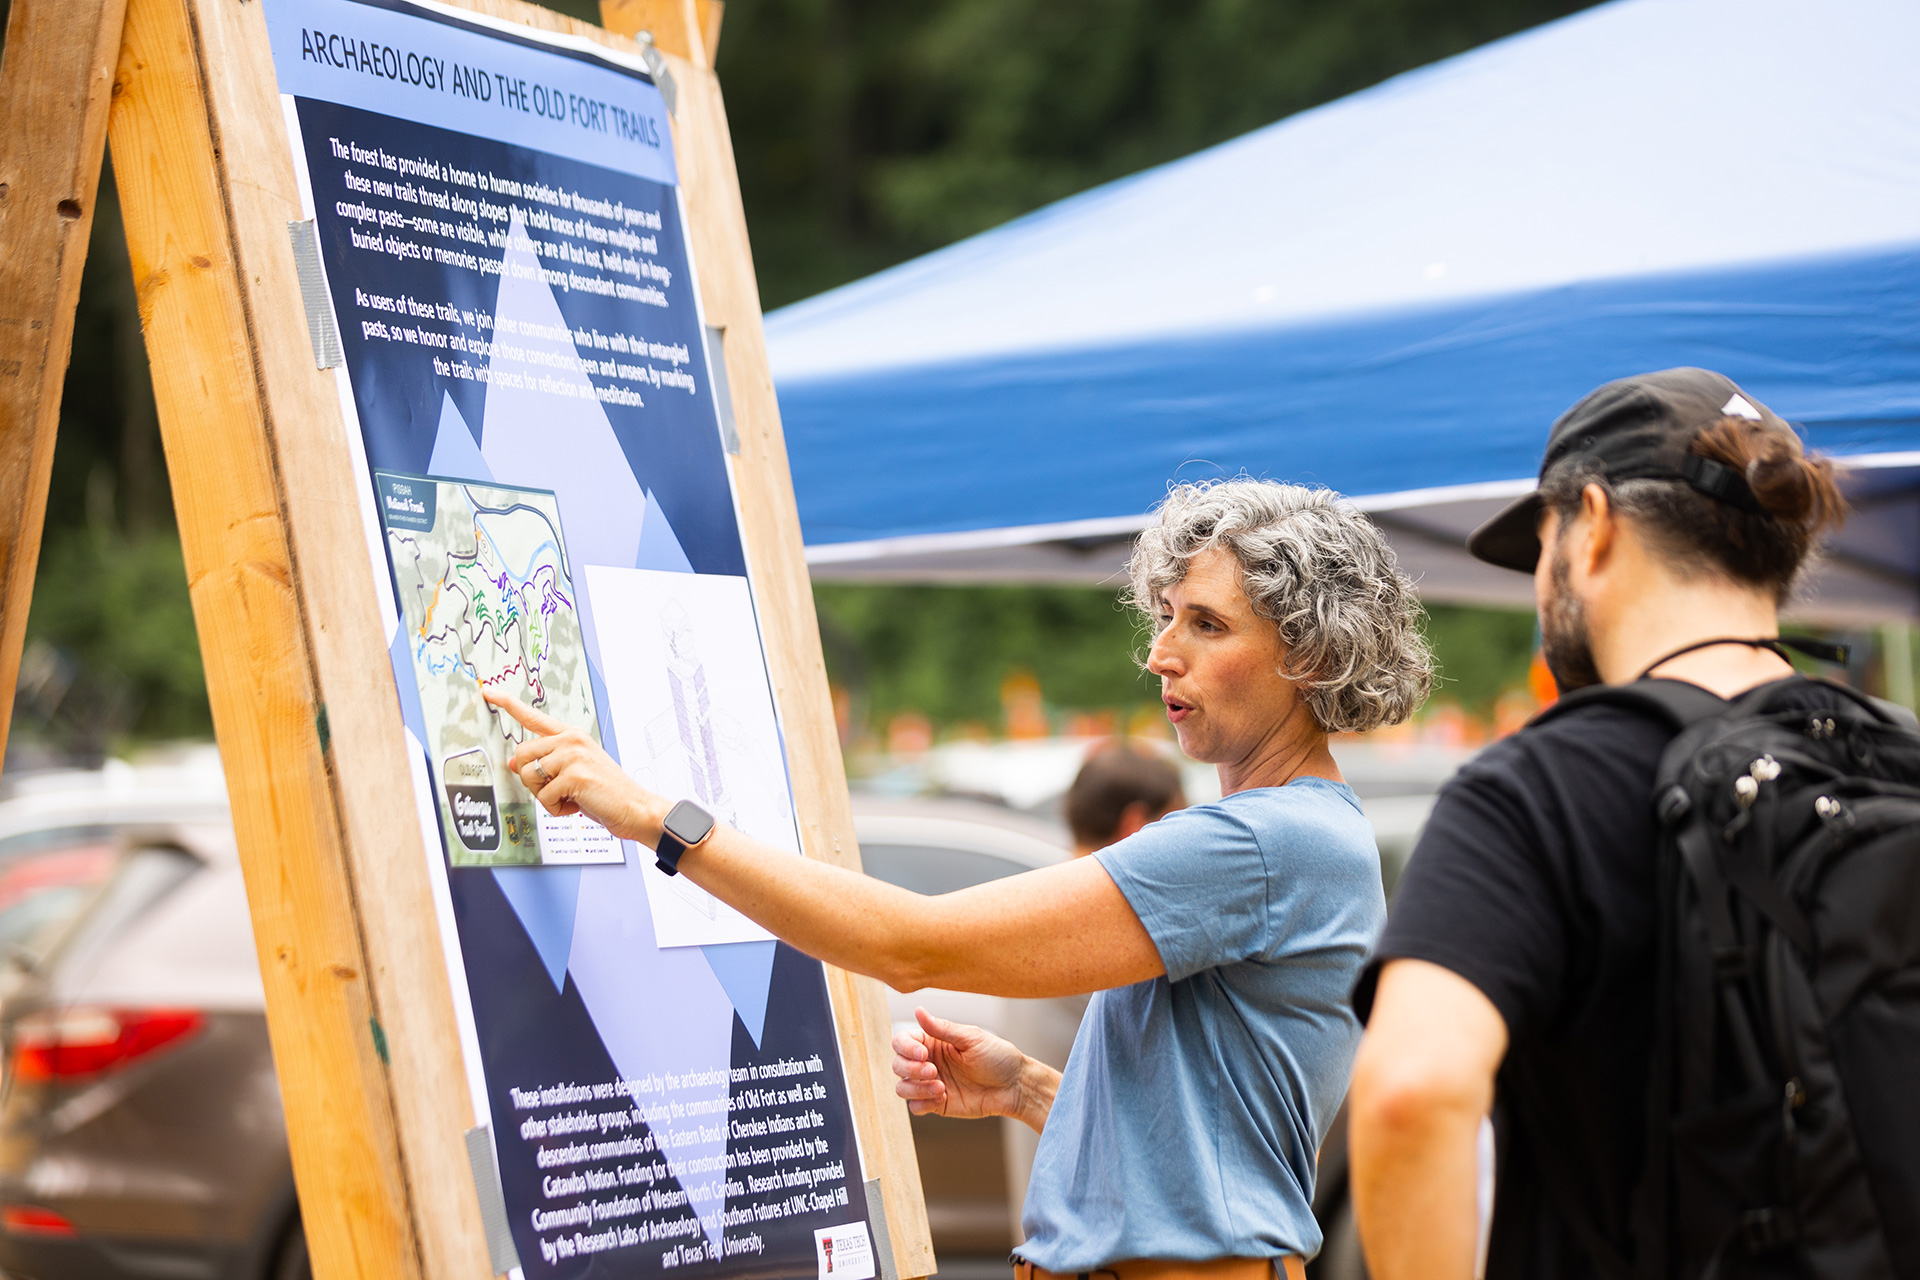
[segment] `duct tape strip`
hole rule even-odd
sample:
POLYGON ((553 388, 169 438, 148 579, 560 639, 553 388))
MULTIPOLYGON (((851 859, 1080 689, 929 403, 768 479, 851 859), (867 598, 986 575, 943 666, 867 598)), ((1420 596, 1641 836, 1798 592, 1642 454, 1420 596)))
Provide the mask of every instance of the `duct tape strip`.
POLYGON ((741 449, 730 389, 725 356, 725 328, 710 325, 705 327, 712 390, 718 416, 723 445, 729 455, 739 456, 741 449))
POLYGON ((898 1272, 886 1215, 880 1179, 869 1179, 864 1184, 869 1213, 873 1249, 878 1266, 879 1280, 899 1280, 898 1272))
POLYGON ((670 115, 677 117, 677 87, 664 57, 654 45, 651 32, 642 31, 639 35, 643 60, 663 99, 670 115))
POLYGON ((314 220, 292 221, 287 224, 308 327, 317 369, 326 370, 344 365, 344 352, 335 322, 322 270, 314 220))
POLYGON ((504 1274, 519 1268, 521 1264, 510 1232, 501 1184, 495 1161, 489 1126, 481 1125, 467 1130, 464 1135, 467 1153, 478 1196, 491 1266, 495 1274, 504 1274))

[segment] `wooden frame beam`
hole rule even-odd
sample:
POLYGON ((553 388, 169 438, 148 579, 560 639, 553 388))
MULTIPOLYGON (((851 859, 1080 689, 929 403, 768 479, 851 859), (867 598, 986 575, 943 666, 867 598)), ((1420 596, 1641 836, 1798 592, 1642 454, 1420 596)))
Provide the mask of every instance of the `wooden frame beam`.
POLYGON ((724 0, 599 0, 603 27, 612 33, 650 41, 660 51, 707 71, 713 69, 724 11, 724 0))
POLYGON ((0 79, 0 285, 0 694, 0 754, 4 754, 41 539, 63 387, 101 168, 113 78, 127 0, 12 0, 0 79))
POLYGON ((196 621, 248 893, 306 1238, 319 1277, 481 1277, 492 1273, 461 1134, 473 1123, 464 1082, 447 1078, 460 1050, 416 811, 410 763, 380 627, 350 455, 333 375, 315 369, 285 224, 301 214, 261 7, 208 0, 130 0, 109 131, 196 621))

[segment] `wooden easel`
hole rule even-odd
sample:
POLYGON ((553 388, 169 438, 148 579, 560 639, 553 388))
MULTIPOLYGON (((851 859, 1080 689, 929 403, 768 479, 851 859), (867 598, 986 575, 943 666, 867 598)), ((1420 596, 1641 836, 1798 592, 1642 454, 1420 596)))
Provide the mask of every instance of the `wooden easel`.
MULTIPOLYGON (((331 376, 315 370, 285 228, 300 208, 260 6, 240 0, 13 0, 0 94, 0 748, 4 746, 39 548, 64 374, 104 143, 110 137, 190 587, 248 893, 308 1246, 321 1277, 478 1277, 493 1273, 462 1135, 472 1118, 457 1087, 459 1040, 417 824, 390 819, 414 811, 409 763, 374 595, 340 409, 331 376)), ((851 866, 858 860, 723 107, 712 63, 721 6, 713 0, 602 0, 609 29, 648 37, 679 87, 674 137, 707 323, 720 327, 741 451, 736 474, 807 855, 851 866)), ((926 1276, 934 1265, 905 1108, 891 1095, 886 1008, 877 983, 828 969, 860 1141, 881 1182, 898 1276, 926 1276)), ((475 11, 632 50, 631 40, 514 0, 458 0, 475 11)))

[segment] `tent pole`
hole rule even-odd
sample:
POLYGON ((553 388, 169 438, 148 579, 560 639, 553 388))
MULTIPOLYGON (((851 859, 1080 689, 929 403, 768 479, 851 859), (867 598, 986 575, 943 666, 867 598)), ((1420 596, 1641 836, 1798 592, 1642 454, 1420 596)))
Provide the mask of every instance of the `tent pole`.
POLYGON ((1904 619, 1887 623, 1881 631, 1884 693, 1889 700, 1911 709, 1916 707, 1915 673, 1912 640, 1913 625, 1904 619))

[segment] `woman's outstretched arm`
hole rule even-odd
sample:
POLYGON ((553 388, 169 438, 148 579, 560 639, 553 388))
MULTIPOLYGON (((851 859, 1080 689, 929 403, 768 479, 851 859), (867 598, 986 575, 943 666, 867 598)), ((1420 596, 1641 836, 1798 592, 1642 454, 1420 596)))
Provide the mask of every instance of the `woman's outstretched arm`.
MULTIPOLYGON (((903 992, 932 987, 1014 997, 1043 997, 1103 990, 1159 976, 1165 969, 1148 933, 1106 870, 1090 857, 938 896, 919 895, 846 869, 787 854, 725 825, 716 825, 710 836, 682 856, 678 867, 690 880, 795 947, 824 962, 872 976, 903 992)), ((507 697, 488 693, 488 699, 537 734, 518 748, 511 764, 546 808, 555 814, 585 813, 617 835, 655 848, 672 802, 639 786, 593 739, 507 697)))

